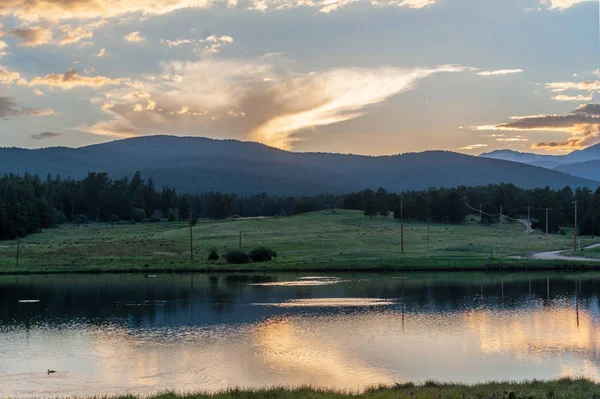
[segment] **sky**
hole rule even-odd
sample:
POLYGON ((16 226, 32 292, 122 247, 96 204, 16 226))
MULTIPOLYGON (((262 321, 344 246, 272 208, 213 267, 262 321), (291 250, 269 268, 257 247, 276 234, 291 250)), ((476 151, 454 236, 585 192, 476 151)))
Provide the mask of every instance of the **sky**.
POLYGON ((600 45, 598 0, 0 0, 0 146, 34 148, 57 146, 77 147, 119 139, 158 134, 228 138, 258 142, 292 151, 313 151, 381 155, 440 149, 476 154, 502 148, 547 154, 560 154, 600 143, 600 45))

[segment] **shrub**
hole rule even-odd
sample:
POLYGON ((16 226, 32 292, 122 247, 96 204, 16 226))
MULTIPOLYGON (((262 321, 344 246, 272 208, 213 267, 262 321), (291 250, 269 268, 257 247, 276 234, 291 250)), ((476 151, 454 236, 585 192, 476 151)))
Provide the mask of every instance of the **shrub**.
POLYGON ((219 255, 217 250, 213 248, 214 249, 211 249, 208 256, 208 260, 211 261, 215 261, 219 259, 219 255))
POLYGON ((277 253, 270 249, 265 247, 258 247, 260 248, 253 249, 250 253, 249 255, 253 262, 261 262, 270 261, 272 258, 277 257, 277 253))
POLYGON ((112 216, 111 214, 111 223, 115 223, 119 222, 120 219, 118 215, 113 214, 112 216))
POLYGON ((229 263, 234 264, 244 264, 249 263, 250 259, 249 255, 244 251, 242 250, 229 250, 224 256, 225 260, 229 263))
POLYGON ((157 216, 156 215, 152 215, 149 219, 149 222, 154 223, 160 222, 161 219, 157 216))
POLYGON ((72 222, 75 224, 79 225, 83 224, 87 224, 89 220, 87 216, 85 215, 77 214, 72 217, 72 222))
POLYGON ((140 222, 144 219, 146 218, 146 214, 143 208, 135 208, 132 213, 133 219, 136 222, 140 222))
POLYGON ((175 211, 171 208, 170 207, 167 211, 167 218, 169 222, 174 222, 176 220, 176 216, 175 211))

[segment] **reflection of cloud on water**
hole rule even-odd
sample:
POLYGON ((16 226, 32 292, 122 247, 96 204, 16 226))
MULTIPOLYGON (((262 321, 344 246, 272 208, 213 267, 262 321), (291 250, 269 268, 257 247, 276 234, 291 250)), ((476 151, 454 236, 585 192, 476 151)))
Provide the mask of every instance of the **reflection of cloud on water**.
POLYGON ((380 298, 325 298, 291 302, 316 306, 308 310, 283 309, 288 316, 255 323, 214 324, 204 327, 156 328, 136 329, 116 324, 95 325, 83 322, 66 326, 10 330, 0 336, 0 369, 3 373, 3 388, 11 396, 32 397, 42 392, 49 396, 85 396, 127 392, 145 394, 168 389, 188 391, 219 390, 231 387, 251 387, 311 384, 330 388, 359 389, 376 384, 433 379, 448 381, 517 380, 581 375, 600 380, 600 331, 597 320, 588 310, 579 311, 579 326, 571 303, 554 303, 551 307, 476 309, 463 312, 401 312, 398 306, 363 307, 365 302, 386 303, 380 298), (43 373, 47 368, 68 372, 68 379, 50 378, 43 373), (341 301, 357 306, 339 309, 329 308, 341 301), (42 370, 32 377, 32 364, 42 370))
POLYGON ((253 332, 253 339, 257 344, 256 351, 260 359, 268 365, 269 369, 278 373, 284 373, 288 382, 292 385, 310 384, 314 386, 323 386, 349 390, 358 390, 377 384, 391 384, 395 381, 390 373, 345 348, 335 336, 322 333, 321 328, 312 329, 310 319, 285 319, 278 321, 273 321, 260 324, 253 332))
POLYGON ((255 303, 254 306, 268 306, 288 308, 301 307, 361 307, 384 306, 393 305, 397 302, 388 299, 370 298, 313 298, 309 299, 295 299, 277 303, 255 303))
POLYGON ((307 286, 320 286, 337 284, 343 282, 343 280, 339 278, 335 277, 326 277, 308 276, 306 277, 301 277, 297 280, 275 282, 255 283, 249 285, 256 286, 276 286, 290 287, 307 286))

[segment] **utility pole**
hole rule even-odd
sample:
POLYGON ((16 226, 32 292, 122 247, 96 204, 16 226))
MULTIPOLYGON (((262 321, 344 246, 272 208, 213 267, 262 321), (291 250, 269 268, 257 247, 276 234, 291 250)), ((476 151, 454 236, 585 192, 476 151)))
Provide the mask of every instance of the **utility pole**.
POLYGON ((483 225, 482 212, 482 204, 479 204, 479 212, 480 220, 480 224, 483 225))
POLYGON ((595 218, 593 215, 591 219, 592 223, 592 237, 590 238, 594 239, 595 227, 595 218))
POLYGON ((401 200, 400 212, 401 230, 401 253, 404 253, 404 234, 403 215, 403 200, 401 200))
POLYGON ((503 224, 503 206, 500 206, 500 223, 503 224))
POLYGON ((18 269, 19 264, 20 248, 20 238, 17 239, 17 244, 16 261, 16 266, 18 269))
POLYGON ((430 246, 430 218, 428 218, 427 223, 427 247, 429 250, 430 246))
POLYGON ((546 220, 546 241, 548 241, 548 234, 549 230, 548 225, 548 214, 549 208, 545 208, 546 220))
POLYGON ((574 217, 574 251, 577 251, 577 218, 578 202, 577 200, 573 201, 573 202, 575 206, 574 209, 575 212, 574 217))
POLYGON ((189 219, 190 235, 190 260, 193 261, 193 231, 192 226, 193 228, 193 222, 192 211, 190 211, 189 219))
POLYGON ((527 239, 529 242, 529 238, 531 235, 531 208, 529 205, 527 208, 527 239))

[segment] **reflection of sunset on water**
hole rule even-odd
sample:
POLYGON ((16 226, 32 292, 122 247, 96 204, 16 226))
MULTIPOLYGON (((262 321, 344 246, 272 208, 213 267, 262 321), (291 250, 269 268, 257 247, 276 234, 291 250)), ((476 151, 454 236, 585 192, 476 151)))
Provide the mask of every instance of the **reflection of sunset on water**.
MULTIPOLYGON (((584 376, 600 381, 600 337, 595 279, 582 283, 576 309, 573 292, 573 280, 556 279, 549 286, 547 277, 531 281, 512 275, 513 282, 493 276, 482 293, 480 282, 454 280, 448 284, 444 278, 417 278, 405 281, 386 275, 378 280, 349 275, 341 279, 314 277, 264 275, 229 278, 196 275, 192 307, 189 277, 165 276, 150 283, 135 276, 106 277, 114 289, 108 292, 87 281, 87 277, 69 277, 64 285, 49 284, 55 280, 62 282, 62 277, 40 279, 39 292, 28 286, 29 297, 42 298, 39 304, 19 304, 13 291, 0 299, 0 384, 14 398, 37 396, 56 397, 132 393, 146 394, 171 389, 186 391, 214 391, 233 387, 296 386, 309 384, 320 387, 356 390, 379 384, 412 381, 438 380, 470 383, 493 380, 549 379, 564 376, 584 376), (64 297, 78 304, 70 318, 65 318, 64 297), (287 282, 311 282, 320 280, 338 281, 330 285, 294 285, 287 282), (73 279, 88 284, 74 290, 73 279), (57 370, 56 376, 45 375, 45 369, 57 370), (45 292, 59 291, 55 298, 45 292), (1 302, 12 295, 15 301, 1 302), (27 320, 41 320, 29 325, 27 320)), ((38 277, 29 277, 37 285, 38 277)))

